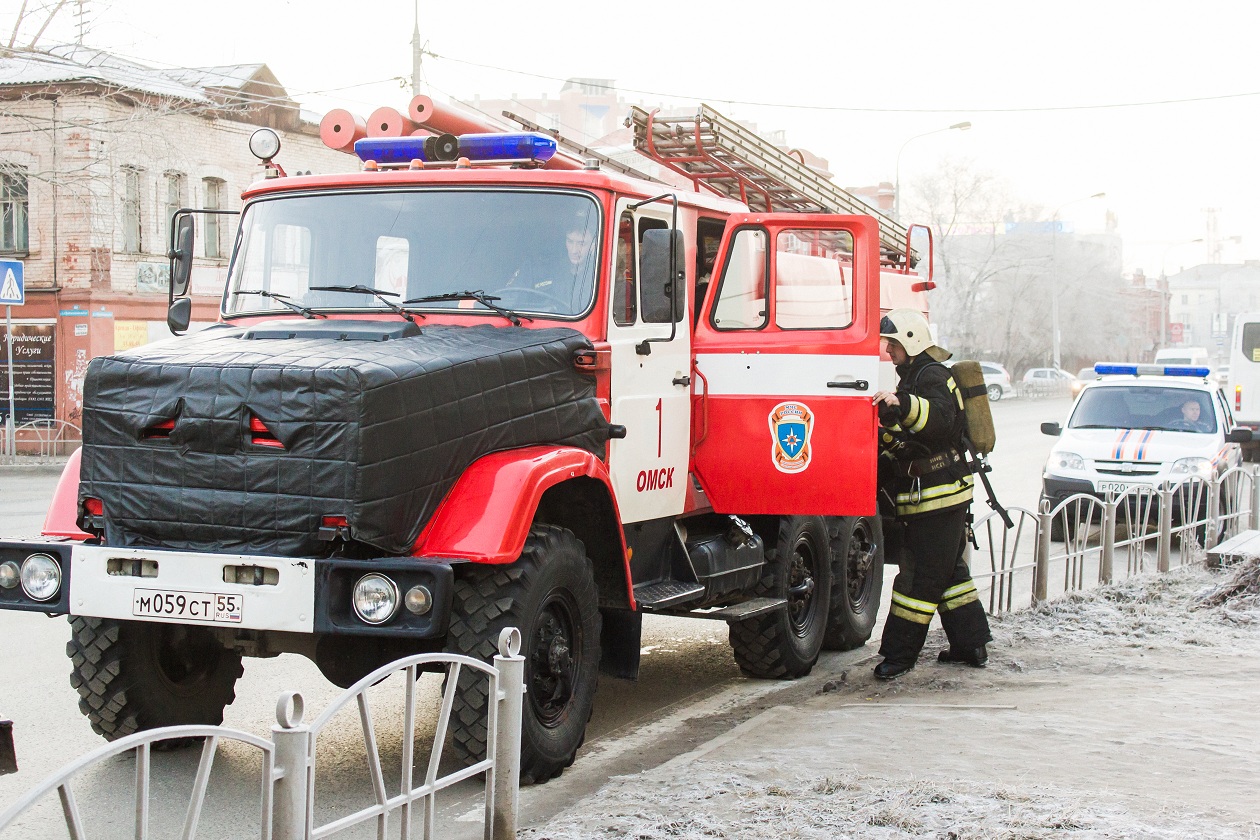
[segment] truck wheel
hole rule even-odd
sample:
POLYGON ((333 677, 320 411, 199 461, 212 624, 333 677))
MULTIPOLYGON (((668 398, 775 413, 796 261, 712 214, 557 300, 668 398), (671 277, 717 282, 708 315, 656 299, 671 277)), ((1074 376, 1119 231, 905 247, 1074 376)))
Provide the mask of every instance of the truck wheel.
POLYGON ((827 624, 823 644, 823 649, 840 651, 858 648, 869 640, 876 622, 883 581, 884 549, 880 517, 838 517, 831 519, 831 585, 827 624))
MULTIPOLYGON (((592 712, 598 672, 601 622, 596 587, 583 544, 569 530, 547 525, 534 525, 519 559, 509 566, 466 568, 455 583, 447 650, 491 662, 501 629, 514 626, 522 633, 526 694, 522 724, 521 777, 522 784, 543 783, 573 763, 592 712)), ((486 723, 489 701, 486 676, 464 669, 461 674, 450 725, 454 754, 467 765, 483 760, 486 754, 486 723)))
MULTIPOLYGON (((243 672, 241 653, 223 646, 209 629, 198 627, 75 616, 70 618, 72 636, 66 651, 72 663, 71 683, 80 695, 79 707, 96 733, 111 741, 144 730, 183 724, 221 725, 224 708, 235 699, 234 685, 243 672)), ((193 738, 161 742, 161 748, 175 748, 188 745, 193 738)))
POLYGON ((767 615, 729 624, 729 637, 735 660, 746 675, 765 678, 793 679, 808 674, 817 660, 822 646, 828 618, 828 596, 831 590, 831 550, 825 519, 817 516, 782 517, 774 552, 767 556, 764 573, 756 591, 757 596, 787 598, 787 607, 767 615))

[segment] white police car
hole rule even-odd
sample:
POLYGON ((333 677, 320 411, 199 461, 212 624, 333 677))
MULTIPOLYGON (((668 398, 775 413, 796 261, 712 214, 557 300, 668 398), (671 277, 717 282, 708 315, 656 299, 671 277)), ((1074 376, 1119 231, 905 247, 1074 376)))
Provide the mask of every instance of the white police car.
POLYGON ((1100 364, 1095 366, 1099 379, 1086 383, 1072 406, 1065 429, 1058 423, 1042 423, 1041 432, 1059 437, 1052 450, 1043 474, 1043 497, 1052 507, 1075 493, 1091 494, 1102 499, 1121 493, 1133 485, 1157 486, 1194 477, 1210 480, 1242 462, 1240 443, 1251 440, 1251 431, 1236 427, 1227 402, 1206 367, 1100 364))

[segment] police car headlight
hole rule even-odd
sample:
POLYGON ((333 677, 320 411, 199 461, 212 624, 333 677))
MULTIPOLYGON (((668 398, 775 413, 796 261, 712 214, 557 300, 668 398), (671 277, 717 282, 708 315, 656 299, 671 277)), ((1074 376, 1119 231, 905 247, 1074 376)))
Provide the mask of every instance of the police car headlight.
POLYGON ((1212 461, 1206 458, 1198 457, 1180 459, 1174 462, 1171 468, 1171 474, 1197 477, 1207 479, 1212 478, 1213 468, 1212 461))
POLYGON ((1070 470, 1079 471, 1085 469, 1085 462, 1082 456, 1078 454, 1069 452, 1060 452, 1051 456, 1051 466, 1063 470, 1070 470))
POLYGON ((35 601, 47 601, 57 596, 61 583, 61 569, 55 559, 47 554, 37 553, 29 556, 23 561, 20 572, 21 587, 26 595, 35 601))
POLYGON ((396 614, 399 604, 399 593, 397 585, 389 578, 376 572, 363 576, 355 585, 352 598, 354 611, 358 617, 366 623, 373 625, 380 625, 390 620, 396 614))

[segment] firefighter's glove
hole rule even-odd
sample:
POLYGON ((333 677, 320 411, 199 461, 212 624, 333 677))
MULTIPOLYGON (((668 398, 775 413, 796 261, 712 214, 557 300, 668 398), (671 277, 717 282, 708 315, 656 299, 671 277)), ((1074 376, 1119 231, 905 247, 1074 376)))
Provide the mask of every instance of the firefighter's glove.
POLYGON ((878 404, 878 416, 880 424, 885 427, 890 427, 898 424, 901 419, 902 411, 899 405, 892 405, 882 402, 878 404))

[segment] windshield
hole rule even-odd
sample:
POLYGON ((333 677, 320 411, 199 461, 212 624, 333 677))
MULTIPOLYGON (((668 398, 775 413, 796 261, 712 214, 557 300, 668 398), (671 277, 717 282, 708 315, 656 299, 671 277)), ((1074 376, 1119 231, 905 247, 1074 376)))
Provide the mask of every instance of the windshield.
MULTIPOLYGON (((584 314, 594 299, 599 236, 599 206, 588 196, 540 191, 430 190, 312 195, 264 200, 250 206, 243 220, 241 246, 233 263, 225 312, 230 315, 292 309, 271 295, 283 295, 288 301, 313 310, 389 310, 377 295, 313 288, 362 285, 383 293, 395 304, 421 297, 478 291, 498 297, 497 306, 516 311, 568 317, 584 314)), ((460 298, 411 304, 408 309, 491 311, 483 302, 460 298)))
POLYGON ((1069 428, 1148 429, 1211 434, 1218 430, 1210 394, 1181 388, 1153 387, 1092 387, 1082 392, 1069 423, 1069 428))

